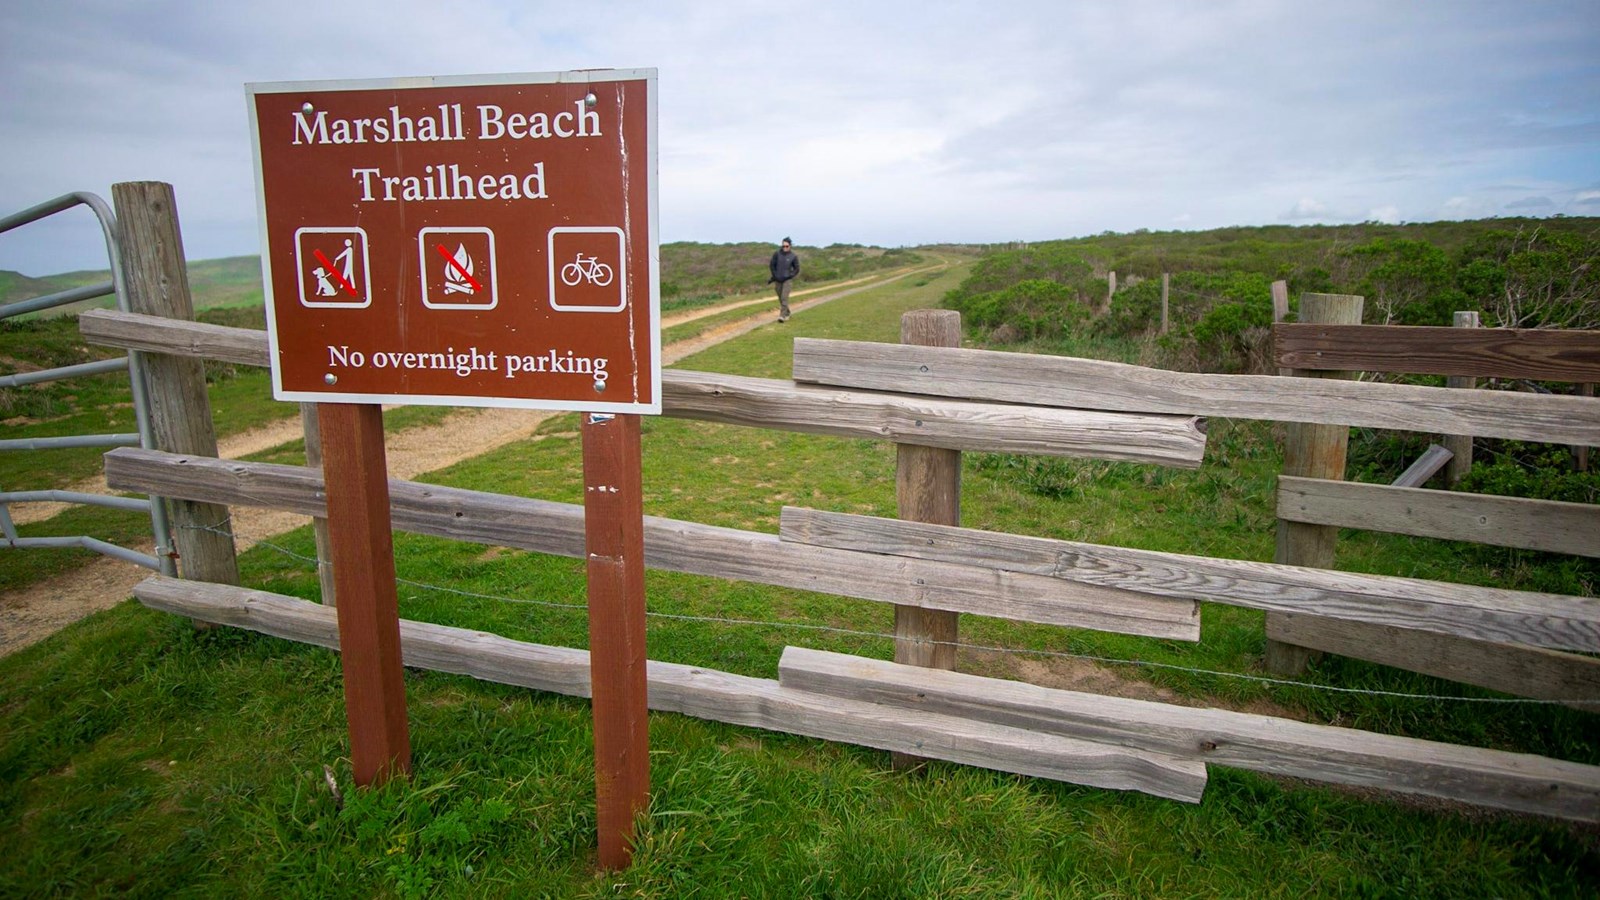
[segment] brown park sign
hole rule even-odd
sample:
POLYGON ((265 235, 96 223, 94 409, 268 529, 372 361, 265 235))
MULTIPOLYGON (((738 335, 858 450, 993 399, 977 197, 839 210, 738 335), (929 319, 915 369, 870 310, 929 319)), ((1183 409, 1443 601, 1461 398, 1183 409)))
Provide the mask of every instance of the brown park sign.
POLYGON ((475 405, 654 414, 660 412, 659 256, 655 69, 447 78, 254 84, 248 86, 275 398, 290 401, 475 405))

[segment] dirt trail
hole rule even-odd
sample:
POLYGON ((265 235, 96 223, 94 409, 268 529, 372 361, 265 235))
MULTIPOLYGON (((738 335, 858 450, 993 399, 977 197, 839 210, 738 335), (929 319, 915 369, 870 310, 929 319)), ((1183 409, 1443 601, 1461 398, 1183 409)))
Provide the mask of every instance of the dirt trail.
MULTIPOLYGON (((113 606, 130 596, 133 586, 150 574, 147 570, 110 558, 100 558, 51 581, 43 582, 0 598, 0 656, 15 652, 96 611, 113 606)), ((542 422, 559 413, 537 410, 459 408, 437 423, 387 435, 385 449, 391 477, 408 480, 532 436, 542 422)), ((232 508, 232 530, 241 553, 260 540, 304 526, 309 518, 276 510, 242 506, 232 508)), ((303 437, 298 416, 220 440, 219 457, 233 459, 264 451, 303 437)), ((664 367, 715 345, 771 323, 776 318, 753 314, 662 349, 664 367)), ((905 277, 920 269, 883 276, 872 276, 792 294, 791 309, 797 312, 905 277), (800 296, 817 294, 813 299, 797 300, 800 296)), ((775 303, 763 297, 700 309, 662 319, 664 328, 735 309, 775 303)), ((12 514, 17 524, 41 521, 67 508, 62 504, 29 504, 17 507, 12 514)), ((75 491, 107 493, 103 476, 67 487, 75 491)))

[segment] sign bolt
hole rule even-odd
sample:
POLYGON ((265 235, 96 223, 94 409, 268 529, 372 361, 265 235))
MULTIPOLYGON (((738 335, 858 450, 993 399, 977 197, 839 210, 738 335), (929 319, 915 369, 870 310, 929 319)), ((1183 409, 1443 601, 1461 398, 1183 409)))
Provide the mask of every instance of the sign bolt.
POLYGON ((596 379, 594 383, 594 390, 598 393, 602 393, 606 388, 606 380, 602 379, 596 379))
POLYGON ((337 376, 332 373, 327 373, 324 377, 325 383, 331 386, 336 384, 338 380, 337 376))
POLYGON ((305 101, 302 106, 302 112, 308 114, 312 113, 314 110, 314 105, 309 101, 305 101))
POLYGON ((594 107, 597 103, 597 96, 593 92, 587 93, 583 101, 586 107, 594 107))

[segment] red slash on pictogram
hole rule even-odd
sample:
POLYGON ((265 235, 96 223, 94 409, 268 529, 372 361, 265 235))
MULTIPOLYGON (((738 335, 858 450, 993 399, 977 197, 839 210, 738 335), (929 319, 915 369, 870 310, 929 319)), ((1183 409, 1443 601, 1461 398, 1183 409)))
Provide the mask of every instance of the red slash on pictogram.
POLYGON ((323 253, 320 249, 314 249, 314 254, 317 259, 328 272, 334 275, 347 293, 354 297, 360 298, 360 294, 355 288, 323 253))
POLYGON ((474 290, 482 291, 483 287, 473 276, 469 270, 463 267, 461 263, 441 244, 436 244, 436 250, 445 260, 448 265, 455 270, 459 277, 471 285, 474 290))

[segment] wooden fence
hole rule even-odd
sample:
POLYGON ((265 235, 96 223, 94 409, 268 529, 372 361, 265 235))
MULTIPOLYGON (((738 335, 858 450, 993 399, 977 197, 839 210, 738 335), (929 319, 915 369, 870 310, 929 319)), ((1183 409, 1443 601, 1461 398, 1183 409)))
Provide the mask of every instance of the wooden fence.
MULTIPOLYGON (((1588 384, 1600 381, 1600 333, 1579 331, 1478 328, 1476 315, 1456 314, 1456 327, 1382 326, 1324 322, 1275 325, 1274 354, 1278 364, 1299 372, 1325 373, 1354 370, 1379 373, 1444 375, 1465 397, 1484 393, 1471 388, 1479 377, 1588 384)), ((1339 527, 1352 528, 1593 557, 1600 556, 1600 506, 1493 496, 1401 486, 1345 483, 1342 464, 1313 478, 1280 476, 1277 505, 1281 528, 1299 528, 1322 535, 1330 553, 1339 527)), ((1517 645, 1403 631, 1297 614, 1268 617, 1267 634, 1276 644, 1333 652, 1525 696, 1556 698, 1593 695, 1600 678, 1600 660, 1517 645)), ((1470 465, 1472 436, 1506 437, 1494 430, 1436 428, 1446 435, 1454 465, 1448 480, 1457 481, 1470 465)), ((1549 397, 1575 408, 1573 424, 1580 425, 1600 407, 1592 397, 1499 392, 1510 401, 1549 397)), ((1306 657, 1299 653, 1268 654, 1281 674, 1294 674, 1306 657)), ((1595 436, 1573 441, 1547 430, 1542 440, 1592 446, 1595 436)))
MULTIPOLYGON (((777 682, 652 662, 648 691, 652 708, 1082 783, 1198 801, 1208 762, 1584 820, 1600 820, 1600 767, 1231 713, 1076 694, 919 667, 788 649, 777 682)), ((1563 658, 1600 651, 1600 600, 1120 548, 966 529, 953 524, 883 519, 787 508, 778 536, 653 517, 646 520, 646 563, 653 567, 797 588, 946 613, 967 613, 1184 640, 1200 639, 1199 600, 1437 637, 1502 643, 1563 658)), ((1094 361, 910 344, 892 345, 797 339, 792 382, 669 370, 663 388, 666 415, 770 428, 863 437, 952 450, 983 449, 1197 466, 1205 444, 1200 416, 1221 415, 1334 425, 1364 425, 1600 444, 1600 404, 1584 398, 1370 384, 1316 378, 1190 375, 1094 361)), ((400 530, 575 557, 583 555, 583 507, 392 480, 393 525, 400 530)), ((270 506, 316 516, 326 511, 321 473, 314 469, 121 448, 106 455, 109 484, 218 504, 270 506)), ((401 626, 405 663, 576 695, 588 695, 587 653, 408 621, 401 626)), ((333 608, 235 587, 156 578, 140 586, 136 596, 156 608, 328 646, 338 643, 333 608)), ((93 343, 265 366, 265 334, 136 315, 96 312, 80 318, 93 343)), ((1592 669, 1563 699, 1600 698, 1592 669)), ((1577 545, 1592 553, 1599 528, 1577 545)))

